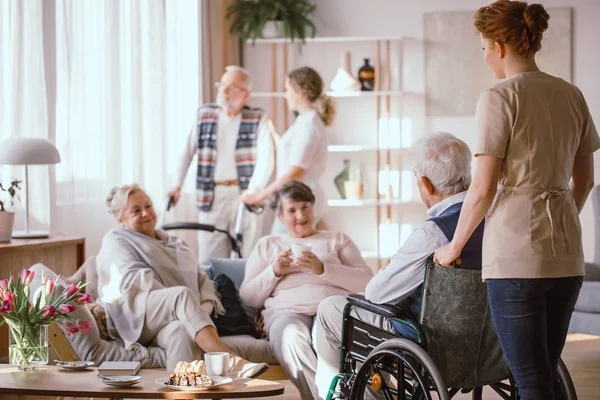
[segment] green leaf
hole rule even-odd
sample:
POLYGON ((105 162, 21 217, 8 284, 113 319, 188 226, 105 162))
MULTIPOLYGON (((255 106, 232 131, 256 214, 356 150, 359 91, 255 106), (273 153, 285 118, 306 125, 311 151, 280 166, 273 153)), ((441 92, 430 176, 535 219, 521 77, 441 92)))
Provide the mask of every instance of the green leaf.
POLYGON ((266 22, 274 20, 280 20, 283 24, 285 37, 290 38, 293 42, 297 37, 304 43, 307 35, 310 31, 310 36, 314 37, 316 33, 316 29, 314 23, 310 20, 310 16, 316 11, 316 6, 307 0, 237 0, 226 8, 226 18, 230 21, 229 32, 236 35, 242 40, 251 39, 253 44, 259 36, 260 38, 266 22))

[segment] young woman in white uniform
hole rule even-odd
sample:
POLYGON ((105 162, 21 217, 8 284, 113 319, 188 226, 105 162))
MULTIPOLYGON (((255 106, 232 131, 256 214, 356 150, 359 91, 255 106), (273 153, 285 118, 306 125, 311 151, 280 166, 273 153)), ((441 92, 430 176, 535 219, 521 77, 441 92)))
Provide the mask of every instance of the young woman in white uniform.
MULTIPOLYGON (((316 201, 314 206, 315 224, 322 218, 325 210, 326 202, 325 195, 319 183, 319 179, 325 170, 327 158, 327 141, 324 128, 332 124, 335 112, 332 99, 326 95, 323 81, 320 75, 313 69, 309 67, 302 67, 289 72, 285 86, 286 90, 285 96, 289 109, 298 112, 298 116, 283 136, 279 136, 271 125, 274 138, 276 142, 276 180, 261 191, 248 191, 242 196, 242 201, 247 204, 256 205, 263 204, 269 196, 286 183, 294 179, 302 181, 310 187, 315 195, 316 201)), ((273 226, 272 234, 285 233, 284 227, 276 219, 273 226)))

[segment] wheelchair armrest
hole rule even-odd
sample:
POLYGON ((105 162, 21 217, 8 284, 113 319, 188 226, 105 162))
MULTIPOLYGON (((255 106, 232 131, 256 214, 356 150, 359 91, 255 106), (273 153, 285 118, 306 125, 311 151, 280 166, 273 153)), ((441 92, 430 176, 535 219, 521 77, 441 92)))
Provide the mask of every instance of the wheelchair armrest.
POLYGON ((384 317, 391 318, 406 318, 406 314, 402 308, 393 305, 387 304, 376 304, 369 301, 362 295, 358 294, 351 294, 345 297, 351 305, 361 308, 384 317))

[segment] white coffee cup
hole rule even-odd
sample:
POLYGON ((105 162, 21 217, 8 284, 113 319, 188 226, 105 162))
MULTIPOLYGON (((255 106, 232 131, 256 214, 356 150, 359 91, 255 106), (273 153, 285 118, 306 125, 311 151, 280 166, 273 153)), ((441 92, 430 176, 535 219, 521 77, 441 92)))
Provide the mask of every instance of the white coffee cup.
POLYGON ((229 368, 229 364, 230 354, 226 352, 208 352, 204 354, 204 359, 206 368, 206 372, 208 376, 226 376, 228 372, 229 368))
POLYGON ((302 255, 303 252, 311 252, 312 248, 312 245, 306 244, 292 244, 291 248, 292 250, 292 257, 294 262, 296 262, 298 256, 302 255))

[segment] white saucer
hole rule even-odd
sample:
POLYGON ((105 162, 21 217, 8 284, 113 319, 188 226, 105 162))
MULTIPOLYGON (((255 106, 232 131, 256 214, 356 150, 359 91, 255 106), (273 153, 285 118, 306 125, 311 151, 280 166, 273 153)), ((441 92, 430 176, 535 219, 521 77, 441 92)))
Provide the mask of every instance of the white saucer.
POLYGON ((108 376, 98 375, 101 382, 112 387, 123 388, 129 387, 137 384, 141 382, 142 378, 139 376, 122 375, 112 376, 108 376))
POLYGON ((90 367, 95 365, 95 363, 91 361, 56 361, 56 365, 64 369, 69 370, 75 370, 77 371, 84 370, 90 367))

